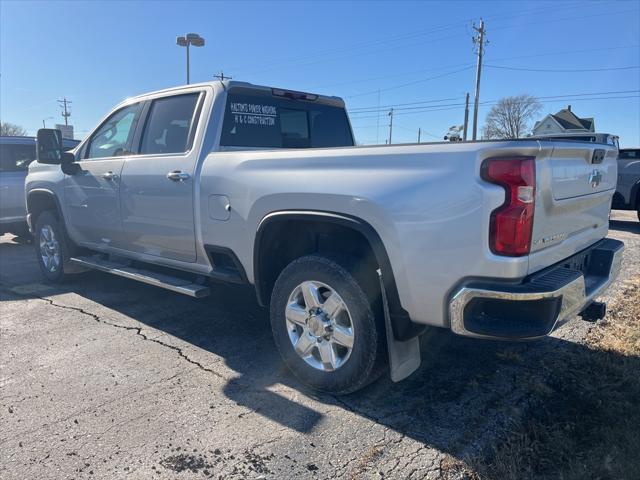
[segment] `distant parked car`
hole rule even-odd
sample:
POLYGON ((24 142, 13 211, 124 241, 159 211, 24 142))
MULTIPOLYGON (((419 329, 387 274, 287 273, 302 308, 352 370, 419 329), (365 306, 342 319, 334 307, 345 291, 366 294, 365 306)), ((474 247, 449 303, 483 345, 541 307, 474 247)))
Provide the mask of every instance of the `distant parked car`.
POLYGON ((636 210, 640 221, 640 148, 627 148, 619 150, 618 163, 618 167, 617 188, 612 201, 612 209, 625 210, 636 210))
MULTIPOLYGON (((26 206, 24 190, 24 186, 29 164, 36 158, 36 142, 35 137, 17 136, 0 136, 0 235, 10 232, 20 236, 28 236, 28 227, 26 221, 26 206)), ((78 140, 65 139, 62 144, 66 150, 70 150, 79 144, 78 140)))

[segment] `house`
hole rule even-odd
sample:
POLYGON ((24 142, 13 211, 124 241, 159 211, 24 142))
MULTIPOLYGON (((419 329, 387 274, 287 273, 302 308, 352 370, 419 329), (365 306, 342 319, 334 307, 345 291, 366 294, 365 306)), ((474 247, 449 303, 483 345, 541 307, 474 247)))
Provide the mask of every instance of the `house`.
POLYGON ((594 118, 580 118, 573 112, 570 105, 555 114, 549 114, 540 121, 536 122, 533 128, 533 135, 568 133, 595 132, 594 118))

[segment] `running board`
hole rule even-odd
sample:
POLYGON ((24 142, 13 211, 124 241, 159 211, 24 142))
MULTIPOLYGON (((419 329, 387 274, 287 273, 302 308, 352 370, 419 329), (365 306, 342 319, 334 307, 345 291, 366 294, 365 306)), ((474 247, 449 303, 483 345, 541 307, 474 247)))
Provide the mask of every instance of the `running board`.
POLYGON ((128 266, 107 260, 98 256, 88 256, 86 257, 75 257, 70 259, 71 263, 87 268, 98 270, 159 287, 196 298, 204 297, 209 295, 210 291, 209 287, 192 282, 192 281, 148 270, 145 270, 128 266))

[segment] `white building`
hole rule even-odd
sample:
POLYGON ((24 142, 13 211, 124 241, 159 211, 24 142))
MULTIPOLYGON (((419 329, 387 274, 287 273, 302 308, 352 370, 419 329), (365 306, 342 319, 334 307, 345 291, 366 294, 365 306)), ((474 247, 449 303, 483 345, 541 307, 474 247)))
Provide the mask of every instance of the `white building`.
POLYGON ((572 112, 570 104, 566 108, 561 110, 555 114, 549 114, 540 121, 536 122, 533 128, 533 135, 555 134, 568 133, 595 132, 595 123, 593 118, 580 118, 572 112))

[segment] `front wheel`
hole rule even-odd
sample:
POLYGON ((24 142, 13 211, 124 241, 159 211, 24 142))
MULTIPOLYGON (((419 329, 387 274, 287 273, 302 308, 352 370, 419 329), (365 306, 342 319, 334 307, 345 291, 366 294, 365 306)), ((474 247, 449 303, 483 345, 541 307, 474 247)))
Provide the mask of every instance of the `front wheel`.
POLYGON ((64 232, 57 217, 53 212, 45 211, 38 216, 35 227, 34 243, 38 264, 43 275, 47 281, 55 283, 61 282, 66 279, 65 266, 68 265, 69 255, 69 249, 64 232))
POLYGON ((271 325, 276 345, 286 365, 301 381, 320 391, 337 394, 347 394, 362 388, 376 379, 384 371, 386 356, 384 326, 374 313, 366 293, 349 268, 350 259, 341 259, 317 255, 309 255, 291 262, 280 274, 275 284, 271 300, 271 325))

